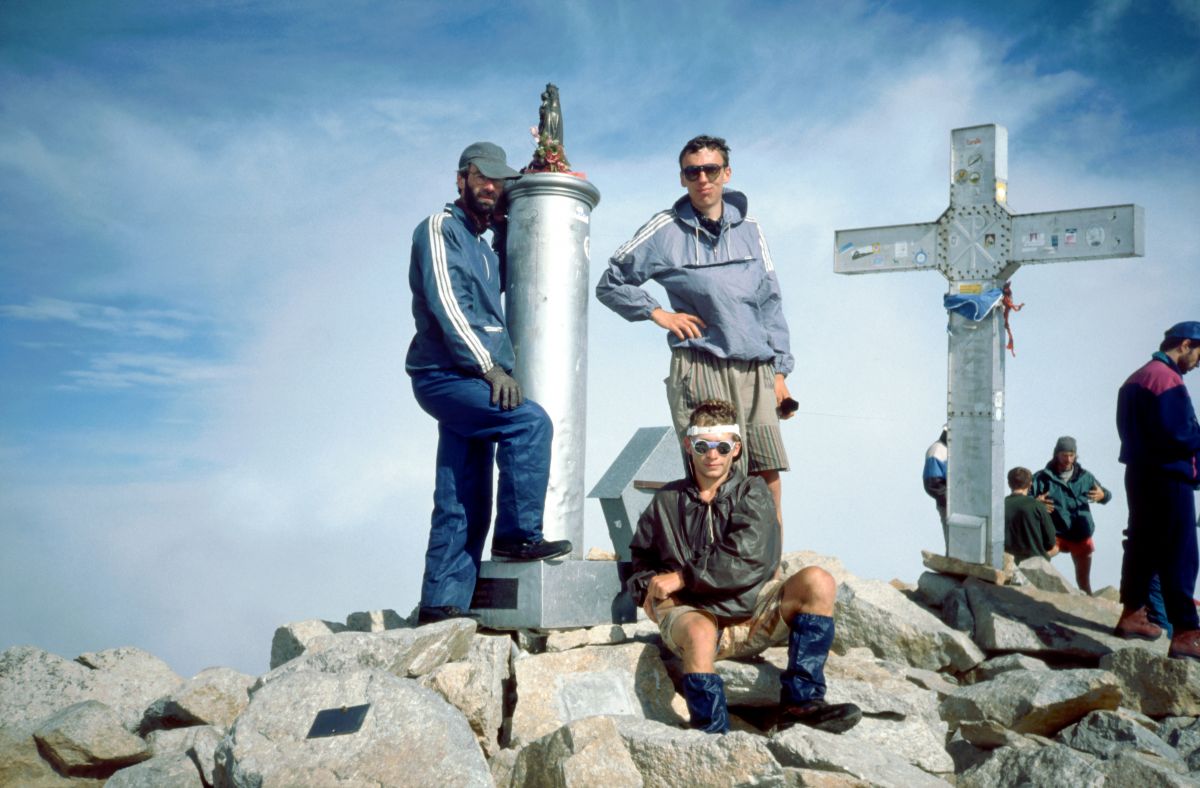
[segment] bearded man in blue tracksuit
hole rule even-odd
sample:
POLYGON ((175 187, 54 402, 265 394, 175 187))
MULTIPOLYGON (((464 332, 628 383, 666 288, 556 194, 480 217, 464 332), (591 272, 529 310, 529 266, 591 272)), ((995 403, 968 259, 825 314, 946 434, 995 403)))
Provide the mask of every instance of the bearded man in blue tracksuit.
POLYGON ((719 137, 699 136, 687 142, 680 154, 680 183, 688 192, 669 209, 654 216, 615 252, 596 287, 597 299, 629 321, 650 320, 665 330, 673 355, 666 390, 676 432, 682 441, 692 411, 702 400, 719 399, 733 403, 742 426, 750 474, 764 478, 782 521, 780 471, 789 468, 778 419, 790 417, 796 408, 784 379, 795 366, 774 265, 758 223, 747 215, 748 200, 742 193, 724 188, 731 176, 728 144, 719 137), (641 285, 653 278, 666 290, 672 311, 665 310, 641 285))
POLYGON ((491 519, 493 461, 499 466, 498 497, 492 556, 504 560, 540 560, 568 554, 573 547, 568 540, 546 541, 542 534, 542 517, 549 472, 552 426, 547 413, 533 401, 524 399, 519 383, 510 376, 515 361, 500 299, 504 283, 503 245, 498 243, 499 257, 482 237, 494 221, 502 221, 504 182, 520 175, 507 165, 504 150, 489 142, 478 142, 464 149, 456 175, 459 199, 421 222, 413 233, 409 275, 416 332, 405 360, 418 404, 438 421, 439 434, 433 513, 418 615, 419 624, 467 615, 491 519))
POLYGON ((1167 618, 1174 630, 1168 656, 1200 660, 1200 621, 1193 598, 1200 559, 1198 555, 1194 490, 1200 483, 1200 427, 1182 376, 1200 364, 1200 321, 1186 321, 1171 327, 1151 360, 1132 374, 1118 392, 1117 425, 1121 440, 1120 461, 1126 465, 1125 483, 1129 510, 1121 578, 1121 599, 1124 609, 1114 632, 1125 638, 1157 639, 1162 629, 1149 620, 1146 606, 1153 577, 1158 574, 1167 618))

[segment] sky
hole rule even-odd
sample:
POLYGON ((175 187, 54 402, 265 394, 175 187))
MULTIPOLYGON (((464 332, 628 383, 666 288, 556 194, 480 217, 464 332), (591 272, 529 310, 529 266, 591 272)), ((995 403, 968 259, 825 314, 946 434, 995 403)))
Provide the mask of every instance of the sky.
MULTIPOLYGON (((264 673, 276 626, 388 607, 406 615, 416 604, 432 499, 435 423, 416 406, 402 361, 413 330, 406 276, 412 228, 455 196, 453 171, 464 146, 487 138, 524 163, 544 84, 560 87, 566 153, 602 194, 591 220, 591 280, 643 222, 680 196, 676 157, 685 140, 704 132, 730 140, 733 187, 744 191, 772 249, 798 364, 788 383, 801 411, 783 427, 792 467, 782 482, 786 548, 836 555, 858 576, 917 582, 923 549, 941 549, 941 524, 919 481, 924 452, 946 419, 945 279, 933 272, 848 277, 832 273, 835 229, 934 221, 948 205, 950 130, 994 122, 1009 130, 1009 209, 1019 213, 1135 203, 1145 208, 1145 257, 1025 267, 1014 275, 1016 356, 1006 359, 1006 465, 1044 466, 1059 434, 1077 437, 1080 462, 1115 494, 1096 514, 1094 586, 1117 585, 1126 509, 1113 415, 1117 388, 1155 349, 1167 325, 1200 317, 1200 222, 1200 3, 1190 0, 978 4, 941 2, 280 2, 94 3, 0 0, 0 649, 28 643, 65 656, 131 644, 160 656, 183 676, 215 664, 264 673)), ((667 424, 665 335, 650 323, 630 323, 590 301, 585 485, 590 489, 638 427, 667 424)), ((584 547, 609 544, 598 502, 587 501, 584 547)))

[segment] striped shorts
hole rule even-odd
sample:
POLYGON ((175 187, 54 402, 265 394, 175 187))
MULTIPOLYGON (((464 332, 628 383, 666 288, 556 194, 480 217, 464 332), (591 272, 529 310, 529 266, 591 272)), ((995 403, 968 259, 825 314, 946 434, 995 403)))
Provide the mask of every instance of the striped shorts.
POLYGON ((664 380, 674 427, 680 439, 684 438, 692 410, 704 400, 719 399, 729 401, 735 408, 743 433, 742 438, 750 472, 770 470, 789 470, 788 461, 781 434, 774 391, 775 370, 772 363, 718 358, 708 353, 684 348, 673 349, 669 376, 664 380))

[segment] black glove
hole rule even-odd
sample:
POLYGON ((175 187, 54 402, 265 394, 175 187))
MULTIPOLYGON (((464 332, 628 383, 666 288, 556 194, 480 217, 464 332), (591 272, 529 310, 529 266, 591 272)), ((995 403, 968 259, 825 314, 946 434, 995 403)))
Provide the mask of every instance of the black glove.
POLYGON ((484 376, 491 386, 491 403, 495 405, 499 404, 502 409, 511 410, 520 405, 524 400, 520 386, 516 380, 509 375, 498 365, 493 365, 484 376))

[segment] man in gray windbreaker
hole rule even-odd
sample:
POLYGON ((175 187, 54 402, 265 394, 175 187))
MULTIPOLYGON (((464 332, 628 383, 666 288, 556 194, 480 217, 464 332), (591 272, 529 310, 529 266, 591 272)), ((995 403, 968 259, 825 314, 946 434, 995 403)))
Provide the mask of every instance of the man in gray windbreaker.
POLYGON ((692 410, 703 400, 720 399, 732 402, 743 427, 750 474, 764 478, 782 522, 780 471, 789 469, 778 420, 790 417, 796 408, 784 380, 794 366, 774 265, 758 223, 747 215, 747 199, 742 193, 724 188, 731 176, 728 144, 719 137, 699 136, 687 142, 680 154, 680 183, 688 192, 669 209, 656 214, 614 253, 595 290, 600 301, 629 321, 650 320, 667 331, 672 357, 666 391, 676 432, 682 440, 692 410), (665 288, 671 310, 664 309, 641 285, 652 278, 665 288))

